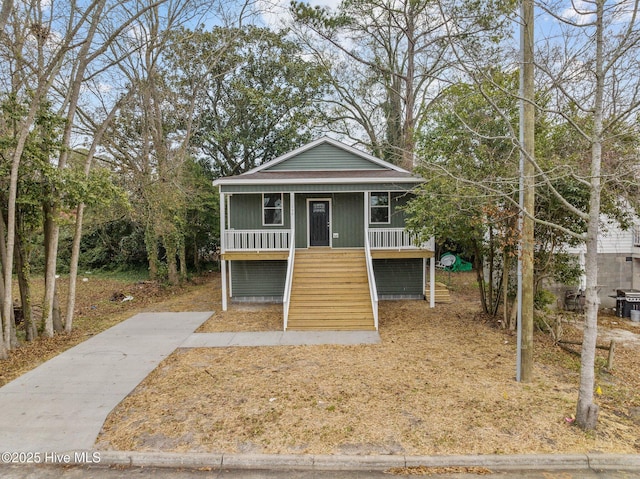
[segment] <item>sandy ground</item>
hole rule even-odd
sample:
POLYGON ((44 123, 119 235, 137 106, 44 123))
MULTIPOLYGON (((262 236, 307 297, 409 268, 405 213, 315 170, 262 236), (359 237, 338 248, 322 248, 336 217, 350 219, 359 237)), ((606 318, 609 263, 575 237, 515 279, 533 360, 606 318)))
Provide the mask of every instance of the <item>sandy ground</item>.
MULTIPOLYGON (((479 303, 472 285, 473 276, 455 275, 451 283, 453 303, 430 309, 425 301, 383 301, 380 306, 380 334, 383 341, 379 345, 239 348, 177 350, 110 414, 96 447, 116 450, 347 454, 443 454, 599 452, 640 453, 640 352, 629 342, 618 345, 614 370, 605 370, 605 351, 598 357, 598 403, 602 406, 598 431, 586 434, 570 423, 577 397, 579 359, 554 345, 548 334, 536 334, 534 381, 526 384, 515 382, 515 336, 478 313, 479 303)), ((252 306, 232 305, 228 312, 220 312, 219 278, 215 277, 209 283, 163 302, 147 306, 147 310, 213 310, 217 312, 199 331, 256 331, 281 329, 281 305, 252 306)), ((609 330, 636 333, 631 322, 603 318, 603 339, 609 330)), ((579 337, 579 318, 565 325, 566 337, 579 337)))

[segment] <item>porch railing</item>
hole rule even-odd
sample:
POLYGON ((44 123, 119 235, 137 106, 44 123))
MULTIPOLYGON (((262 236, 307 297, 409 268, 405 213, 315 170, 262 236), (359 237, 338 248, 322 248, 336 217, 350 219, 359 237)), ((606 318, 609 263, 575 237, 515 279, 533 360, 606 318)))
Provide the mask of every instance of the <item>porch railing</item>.
POLYGON ((225 238, 225 251, 245 251, 249 250, 260 251, 268 250, 275 251, 279 250, 284 251, 289 250, 291 237, 291 230, 235 230, 231 229, 224 232, 225 238))
POLYGON ((373 266, 373 260, 372 262, 370 243, 368 236, 365 239, 365 255, 367 270, 371 301, 374 320, 375 330, 378 331, 378 305, 379 301, 377 293, 377 288, 373 266))
POLYGON ((284 329, 286 332, 288 325, 288 318, 290 303, 290 299, 292 287, 292 283, 294 270, 295 250, 295 242, 291 242, 291 245, 289 251, 288 263, 286 276, 284 294, 283 299, 283 303, 284 329))
POLYGON ((433 249, 433 241, 431 240, 417 245, 415 235, 402 228, 370 228, 368 231, 368 236, 371 249, 433 249))

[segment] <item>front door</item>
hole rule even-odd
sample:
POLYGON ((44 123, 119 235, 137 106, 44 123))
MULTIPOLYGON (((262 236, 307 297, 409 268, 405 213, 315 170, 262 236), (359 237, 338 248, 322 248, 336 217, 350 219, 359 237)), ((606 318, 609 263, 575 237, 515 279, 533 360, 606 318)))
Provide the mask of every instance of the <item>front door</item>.
POLYGON ((309 246, 330 246, 330 224, 329 201, 325 200, 318 201, 314 200, 309 202, 309 246))

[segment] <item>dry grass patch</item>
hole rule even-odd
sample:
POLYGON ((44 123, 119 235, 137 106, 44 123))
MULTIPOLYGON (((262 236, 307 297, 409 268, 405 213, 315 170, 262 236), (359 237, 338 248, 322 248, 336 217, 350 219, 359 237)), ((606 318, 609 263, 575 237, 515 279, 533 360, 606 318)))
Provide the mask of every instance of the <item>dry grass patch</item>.
MULTIPOLYGON (((607 377, 610 385, 603 388, 600 430, 587 435, 565 420, 574 412, 577 394, 578 370, 575 360, 541 335, 537 337, 535 380, 529 384, 515 383, 515 337, 482 320, 477 314, 478 304, 474 292, 461 287, 454 291, 454 305, 439 305, 432 311, 424 301, 381 302, 380 308, 381 345, 236 348, 180 350, 165 360, 109 417, 97 444, 102 449, 225 452, 345 454, 416 454, 584 452, 593 451, 632 453, 640 451, 639 433, 630 410, 640 407, 638 376, 610 372, 607 377)), ((280 329, 281 307, 231 307, 229 313, 217 314, 203 326, 202 331, 280 329)), ((638 356, 620 350, 618 370, 638 369, 638 356)))
MULTIPOLYGON (((201 311, 217 309, 215 292, 219 303, 219 276, 197 278, 183 287, 167 287, 157 282, 132 280, 113 278, 96 275, 85 275, 86 281, 80 275, 77 286, 74 328, 70 334, 58 333, 52 338, 40 338, 30 344, 24 340, 19 348, 10 352, 8 360, 0 360, 0 386, 14 379, 60 353, 126 319, 141 311, 201 311)), ((61 277, 57 284, 60 303, 64 318, 68 286, 68 277, 61 277)), ((35 304, 43 295, 44 288, 42 279, 34 279, 32 289, 32 296, 35 304)), ((13 290, 17 302, 19 290, 16 284, 13 290)), ((18 329, 20 337, 24 337, 21 324, 18 329)))

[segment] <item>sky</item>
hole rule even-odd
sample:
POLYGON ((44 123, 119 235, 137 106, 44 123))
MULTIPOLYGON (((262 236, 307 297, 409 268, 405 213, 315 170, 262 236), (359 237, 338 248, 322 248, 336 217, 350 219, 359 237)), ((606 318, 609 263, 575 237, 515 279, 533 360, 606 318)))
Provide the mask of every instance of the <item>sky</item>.
MULTIPOLYGON (((259 0, 260 7, 265 13, 261 14, 262 20, 266 26, 278 29, 288 22, 291 18, 288 12, 289 12, 290 0, 259 0)), ((305 2, 312 6, 328 7, 334 9, 340 4, 341 0, 305 0, 305 2)))

